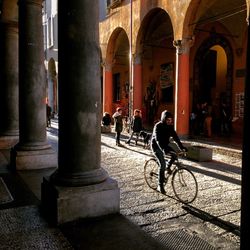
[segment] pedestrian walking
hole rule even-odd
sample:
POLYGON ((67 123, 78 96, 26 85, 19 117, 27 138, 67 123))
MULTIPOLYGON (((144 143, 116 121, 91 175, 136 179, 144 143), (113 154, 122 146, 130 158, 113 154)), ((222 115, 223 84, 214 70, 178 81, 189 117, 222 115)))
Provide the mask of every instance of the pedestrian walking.
POLYGON ((116 144, 117 146, 121 146, 120 140, 120 136, 123 129, 123 123, 122 108, 118 107, 112 117, 113 117, 114 121, 114 126, 116 134, 116 144))
POLYGON ((135 109, 134 112, 134 114, 132 118, 131 125, 132 132, 130 137, 126 142, 126 144, 130 144, 130 142, 132 139, 134 135, 136 135, 135 142, 136 146, 137 145, 138 137, 139 139, 139 134, 143 128, 142 123, 142 118, 141 111, 139 109, 135 109))

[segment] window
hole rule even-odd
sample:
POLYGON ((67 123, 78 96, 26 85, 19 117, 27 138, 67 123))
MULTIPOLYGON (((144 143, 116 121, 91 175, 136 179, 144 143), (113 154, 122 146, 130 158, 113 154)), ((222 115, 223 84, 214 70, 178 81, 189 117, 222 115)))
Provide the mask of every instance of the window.
POLYGON ((47 33, 48 31, 47 36, 48 47, 52 47, 54 45, 53 43, 54 39, 53 32, 54 32, 53 25, 53 18, 52 16, 48 18, 48 24, 47 33))

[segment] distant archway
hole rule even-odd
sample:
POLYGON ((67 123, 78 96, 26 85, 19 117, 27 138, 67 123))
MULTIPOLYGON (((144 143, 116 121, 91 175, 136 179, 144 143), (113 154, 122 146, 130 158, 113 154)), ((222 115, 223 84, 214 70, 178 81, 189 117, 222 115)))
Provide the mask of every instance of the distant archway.
POLYGON ((170 17, 166 11, 160 8, 154 8, 147 13, 142 22, 138 34, 136 45, 136 54, 140 57, 142 68, 142 96, 144 120, 151 126, 152 126, 155 120, 158 119, 162 110, 166 109, 166 105, 170 111, 174 112, 174 75, 176 51, 173 45, 174 36, 172 23, 170 17))
POLYGON ((109 86, 113 89, 108 90, 103 90, 110 94, 111 92, 113 96, 109 96, 108 100, 113 104, 108 104, 112 106, 112 112, 114 112, 118 106, 123 108, 124 112, 124 115, 128 116, 129 114, 129 54, 129 39, 127 34, 125 30, 119 27, 120 28, 115 29, 112 34, 108 42, 106 57, 105 66, 107 70, 111 71, 112 75, 112 79, 108 79, 112 82, 112 86, 107 82, 108 80, 106 78, 104 85, 109 86))

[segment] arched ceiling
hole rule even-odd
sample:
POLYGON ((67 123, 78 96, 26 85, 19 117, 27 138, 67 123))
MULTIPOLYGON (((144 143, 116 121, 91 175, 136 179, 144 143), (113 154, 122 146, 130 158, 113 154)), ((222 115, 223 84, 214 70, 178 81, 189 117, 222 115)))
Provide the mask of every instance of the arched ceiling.
MULTIPOLYGON (((203 29, 204 25, 210 24, 214 22, 218 22, 222 24, 226 29, 228 31, 228 35, 232 36, 235 40, 241 43, 242 39, 245 34, 247 22, 246 23, 247 13, 247 8, 245 0, 229 0, 225 1, 217 0, 209 0, 205 1, 200 1, 197 5, 197 7, 192 10, 193 14, 191 14, 190 19, 186 21, 188 26, 194 34, 198 31, 203 29)), ((192 6, 192 0, 191 3, 192 6)))
POLYGON ((110 63, 112 64, 114 63, 122 65, 128 64, 129 60, 129 40, 127 35, 125 31, 121 28, 116 28, 118 29, 114 30, 108 42, 107 52, 106 63, 110 63))
POLYGON ((151 10, 148 14, 144 19, 141 26, 139 33, 137 44, 137 48, 138 46, 139 48, 142 43, 144 46, 161 47, 165 47, 166 45, 166 40, 170 38, 173 40, 173 29, 171 21, 167 13, 163 10, 159 8, 154 8, 156 9, 151 10))
POLYGON ((115 46, 114 55, 116 62, 116 64, 124 65, 128 65, 129 61, 129 41, 127 35, 124 30, 122 30, 117 38, 116 43, 115 41, 115 46))

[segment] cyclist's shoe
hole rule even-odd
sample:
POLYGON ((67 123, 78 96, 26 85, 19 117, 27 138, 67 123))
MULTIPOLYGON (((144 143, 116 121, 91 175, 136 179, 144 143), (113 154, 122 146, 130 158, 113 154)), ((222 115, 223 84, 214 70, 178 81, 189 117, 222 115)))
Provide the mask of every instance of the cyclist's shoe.
POLYGON ((164 188, 163 184, 159 184, 157 188, 157 192, 158 191, 163 194, 166 194, 166 192, 164 188))

